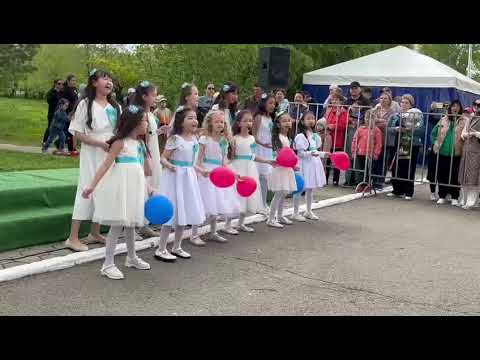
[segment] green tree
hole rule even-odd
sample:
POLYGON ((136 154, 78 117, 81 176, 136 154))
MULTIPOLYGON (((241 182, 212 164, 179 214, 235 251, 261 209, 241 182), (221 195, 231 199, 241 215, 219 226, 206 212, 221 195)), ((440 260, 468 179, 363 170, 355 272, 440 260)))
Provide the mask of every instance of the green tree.
POLYGON ((13 96, 20 80, 22 80, 29 73, 36 69, 31 63, 32 58, 35 56, 39 46, 38 44, 0 44, 0 84, 4 88, 10 89, 13 96))

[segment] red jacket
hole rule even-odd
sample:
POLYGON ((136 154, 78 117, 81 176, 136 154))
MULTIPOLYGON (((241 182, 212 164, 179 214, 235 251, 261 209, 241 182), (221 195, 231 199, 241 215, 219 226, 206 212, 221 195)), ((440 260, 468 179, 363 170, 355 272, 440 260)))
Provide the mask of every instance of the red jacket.
POLYGON ((339 115, 337 117, 337 107, 333 107, 327 116, 327 123, 333 140, 333 144, 334 148, 344 148, 345 136, 346 129, 348 120, 348 112, 343 109, 339 111, 339 115))
POLYGON ((357 129, 352 141, 352 154, 354 157, 358 155, 362 156, 366 156, 371 158, 373 154, 373 160, 377 160, 381 154, 383 142, 382 138, 382 134, 379 128, 377 126, 370 130, 370 139, 368 139, 369 135, 369 130, 366 126, 362 126, 357 129), (368 151, 366 150, 368 145, 368 151))

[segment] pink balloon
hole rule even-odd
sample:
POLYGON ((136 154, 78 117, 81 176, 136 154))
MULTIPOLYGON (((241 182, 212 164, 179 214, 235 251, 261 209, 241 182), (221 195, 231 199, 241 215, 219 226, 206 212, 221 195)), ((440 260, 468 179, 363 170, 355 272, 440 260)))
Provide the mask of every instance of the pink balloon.
POLYGON ((350 160, 348 154, 344 152, 335 152, 330 155, 330 157, 331 161, 334 167, 340 170, 345 171, 349 169, 350 167, 350 160))
POLYGON ((257 184, 254 178, 250 177, 242 177, 242 179, 237 182, 237 191, 241 197, 248 197, 252 195, 256 190, 257 186, 257 184))
POLYGON ((210 179, 215 186, 222 188, 226 188, 232 186, 235 182, 235 175, 232 170, 226 167, 219 167, 215 169, 210 173, 210 179))
POLYGON ((285 167, 292 168, 296 166, 298 162, 298 158, 292 149, 287 147, 284 147, 278 151, 277 157, 276 161, 279 166, 285 167))

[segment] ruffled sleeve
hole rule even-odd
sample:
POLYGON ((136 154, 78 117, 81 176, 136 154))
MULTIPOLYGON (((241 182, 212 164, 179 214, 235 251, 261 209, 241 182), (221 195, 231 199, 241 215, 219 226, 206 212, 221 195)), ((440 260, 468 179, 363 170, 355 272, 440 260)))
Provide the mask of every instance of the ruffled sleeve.
POLYGON ((75 136, 75 132, 80 132, 78 133, 86 134, 87 130, 87 124, 86 126, 87 118, 87 100, 85 99, 81 101, 80 102, 77 107, 74 115, 69 127, 68 132, 75 136))
POLYGON ((307 158, 311 157, 311 153, 309 150, 309 145, 308 141, 304 135, 302 134, 298 134, 295 138, 294 142, 294 146, 297 151, 297 154, 302 158, 307 158))
POLYGON ((167 150, 174 150, 181 146, 183 140, 180 136, 176 135, 169 137, 166 143, 165 148, 167 150))
POLYGON ((199 143, 200 144, 204 145, 207 144, 207 137, 203 135, 203 137, 202 135, 198 141, 199 143))

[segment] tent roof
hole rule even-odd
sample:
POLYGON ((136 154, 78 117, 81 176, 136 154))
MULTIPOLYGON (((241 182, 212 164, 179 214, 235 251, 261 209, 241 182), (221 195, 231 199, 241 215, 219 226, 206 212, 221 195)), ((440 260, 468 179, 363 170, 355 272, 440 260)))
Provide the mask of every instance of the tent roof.
POLYGON ((353 81, 357 81, 366 86, 418 87, 439 88, 454 88, 480 95, 480 84, 442 63, 434 59, 403 46, 398 46, 389 49, 304 74, 303 83, 307 85, 328 85, 332 84, 347 85, 353 81))

